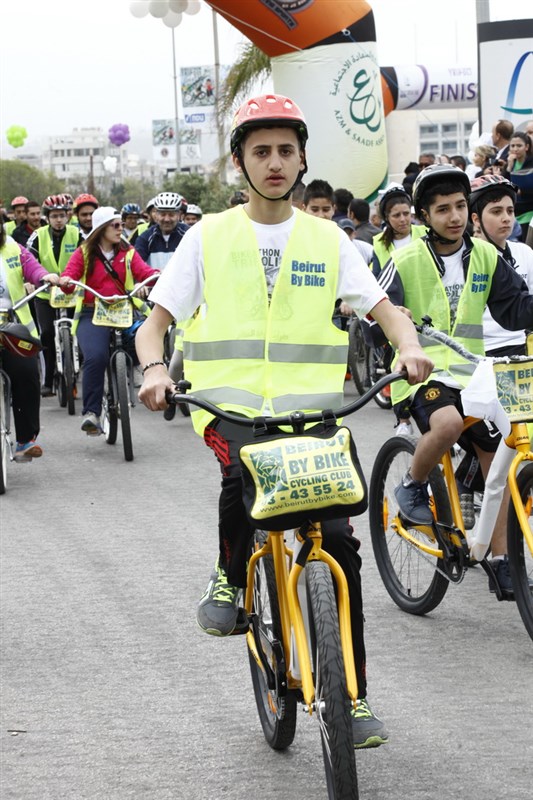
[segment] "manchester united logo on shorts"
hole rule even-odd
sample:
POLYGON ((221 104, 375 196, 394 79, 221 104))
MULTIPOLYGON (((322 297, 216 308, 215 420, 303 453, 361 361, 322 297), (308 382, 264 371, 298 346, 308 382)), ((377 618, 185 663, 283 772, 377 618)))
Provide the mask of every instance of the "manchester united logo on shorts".
POLYGON ((425 395, 425 399, 428 401, 434 401, 439 397, 441 392, 439 388, 430 388, 426 391, 425 395))

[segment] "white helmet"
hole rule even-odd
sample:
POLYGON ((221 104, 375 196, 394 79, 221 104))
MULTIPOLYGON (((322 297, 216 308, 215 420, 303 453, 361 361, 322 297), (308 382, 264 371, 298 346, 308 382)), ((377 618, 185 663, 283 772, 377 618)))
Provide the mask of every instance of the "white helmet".
POLYGON ((158 211, 169 210, 183 212, 186 207, 186 203, 184 199, 180 194, 173 192, 160 192, 154 199, 154 206, 158 211))
POLYGON ((201 208, 197 205, 193 204, 187 204, 185 212, 185 214, 192 214, 199 217, 202 217, 203 213, 201 208))

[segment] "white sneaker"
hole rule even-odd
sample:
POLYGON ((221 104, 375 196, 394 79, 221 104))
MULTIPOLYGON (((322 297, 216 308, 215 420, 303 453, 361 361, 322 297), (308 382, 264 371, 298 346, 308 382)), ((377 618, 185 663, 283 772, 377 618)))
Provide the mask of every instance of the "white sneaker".
POLYGON ((88 412, 85 417, 80 428, 84 431, 90 436, 98 436, 103 432, 100 421, 100 417, 92 412, 88 412))
POLYGON ((400 436, 412 436, 414 433, 413 428, 410 422, 400 422, 396 427, 395 431, 395 435, 400 436))

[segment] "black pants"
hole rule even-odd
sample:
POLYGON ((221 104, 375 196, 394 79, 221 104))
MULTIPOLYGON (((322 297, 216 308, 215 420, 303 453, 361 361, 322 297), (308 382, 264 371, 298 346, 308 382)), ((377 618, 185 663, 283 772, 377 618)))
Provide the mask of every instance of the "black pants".
MULTIPOLYGON (((214 452, 219 462, 222 475, 221 492, 219 500, 219 526, 220 564, 224 569, 232 586, 246 587, 246 566, 249 554, 250 540, 254 530, 247 517, 242 499, 241 469, 238 457, 239 448, 252 438, 251 430, 222 420, 216 420, 208 425, 204 434, 205 442, 214 452)), ((347 518, 322 522, 323 547, 341 566, 346 576, 349 590, 351 620, 359 698, 366 698, 366 661, 364 641, 364 622, 360 573, 361 559, 358 552, 360 543, 354 536, 347 518)))
POLYGON ((16 355, 4 349, 2 355, 2 367, 9 377, 11 382, 13 416, 17 443, 27 443, 38 435, 40 427, 40 383, 38 363, 38 356, 27 358, 16 355))
POLYGON ((45 366, 45 372, 43 384, 48 387, 53 388, 56 358, 55 345, 55 331, 54 324, 56 317, 56 310, 50 306, 49 301, 38 297, 35 300, 35 311, 36 311, 41 342, 43 346, 43 354, 45 366))

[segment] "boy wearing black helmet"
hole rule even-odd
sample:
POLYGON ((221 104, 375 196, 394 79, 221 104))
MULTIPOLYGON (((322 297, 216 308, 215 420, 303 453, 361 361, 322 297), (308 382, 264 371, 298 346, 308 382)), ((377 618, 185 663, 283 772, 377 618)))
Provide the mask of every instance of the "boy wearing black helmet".
MULTIPOLYGON (((405 307, 418 323, 425 314, 431 317, 434 327, 451 335, 472 352, 483 355, 483 313, 487 306, 498 323, 513 331, 533 325, 533 301, 524 282, 492 244, 468 236, 465 232, 468 216, 469 179, 461 169, 447 165, 433 165, 421 171, 414 185, 413 198, 416 214, 428 228, 428 234, 400 251, 395 252, 381 274, 379 281, 394 304, 405 307)), ((438 463, 443 453, 459 440, 463 446, 478 457, 483 471, 486 476, 500 437, 493 438, 483 422, 474 426, 463 436, 463 419, 460 392, 467 384, 475 367, 444 346, 425 343, 424 348, 436 363, 431 379, 414 388, 400 382, 392 386, 393 403, 411 399, 411 413, 422 433, 410 469, 396 490, 396 498, 404 516, 417 524, 430 524, 432 520, 427 489, 427 475, 438 463)), ((506 552, 506 527, 502 525, 495 529, 491 543, 492 553, 503 565, 496 571, 502 590, 512 590, 507 564, 502 558, 506 552)))
MULTIPOLYGON (((234 167, 247 178, 249 201, 219 214, 208 215, 188 230, 152 294, 155 305, 146 323, 140 328, 136 346, 144 370, 144 382, 138 397, 152 410, 166 409, 165 391, 173 386, 162 360, 162 339, 171 320, 188 320, 199 305, 202 309, 184 333, 185 373, 196 395, 250 418, 342 405, 348 335, 330 323, 336 299, 341 297, 362 315, 371 312, 400 346, 400 361, 414 382, 428 377, 432 363, 421 351, 412 325, 391 303, 344 232, 331 222, 293 208, 290 196, 307 170, 305 151, 307 128, 302 112, 291 99, 278 95, 265 95, 242 104, 235 117, 230 140, 234 167)), ((243 501, 238 449, 248 437, 244 429, 200 411, 192 411, 193 426, 217 455, 223 476, 219 508, 220 555, 197 613, 197 621, 205 632, 223 637, 232 633, 237 626, 239 590, 246 585, 246 562, 252 527, 248 521, 243 501)), ((341 565, 348 579, 359 701, 353 722, 354 747, 378 746, 388 740, 382 723, 374 717, 366 702, 366 689, 359 547, 347 518, 323 523, 323 546, 341 565)))

